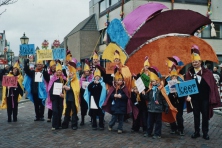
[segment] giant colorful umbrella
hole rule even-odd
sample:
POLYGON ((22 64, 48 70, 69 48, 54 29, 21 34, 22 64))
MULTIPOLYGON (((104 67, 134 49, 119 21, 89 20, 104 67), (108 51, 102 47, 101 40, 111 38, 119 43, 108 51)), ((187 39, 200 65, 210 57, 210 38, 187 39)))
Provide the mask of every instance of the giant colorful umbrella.
POLYGON ((140 49, 130 56, 130 58, 126 61, 126 65, 130 68, 131 73, 138 73, 140 72, 142 67, 143 67, 144 59, 145 56, 149 56, 149 61, 151 65, 151 66, 155 66, 159 69, 160 73, 164 75, 168 74, 168 69, 166 65, 166 61, 167 57, 176 56, 177 56, 183 61, 185 65, 191 63, 191 48, 194 44, 198 46, 200 50, 200 56, 202 60, 206 60, 218 63, 218 59, 215 52, 212 48, 207 42, 200 38, 193 36, 166 36, 164 37, 156 40, 150 43, 146 44, 140 49))
POLYGON ((173 33, 188 34, 193 35, 197 29, 199 29, 201 26, 206 25, 211 23, 211 20, 208 18, 199 13, 189 10, 171 10, 160 13, 145 23, 134 35, 130 40, 128 44, 125 49, 126 53, 130 55, 133 51, 139 48, 139 46, 146 42, 146 41, 158 36, 166 34, 173 33))
POLYGON ((158 13, 162 10, 167 8, 166 6, 160 3, 152 2, 150 3, 146 3, 148 4, 141 5, 134 10, 125 17, 123 21, 125 28, 129 35, 132 36, 146 20, 153 16, 154 14, 158 13))

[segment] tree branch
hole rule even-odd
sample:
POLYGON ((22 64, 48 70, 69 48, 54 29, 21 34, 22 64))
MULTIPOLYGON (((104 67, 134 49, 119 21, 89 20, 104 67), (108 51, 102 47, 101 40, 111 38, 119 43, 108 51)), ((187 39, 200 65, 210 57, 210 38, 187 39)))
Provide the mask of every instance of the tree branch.
POLYGON ((12 4, 17 2, 19 0, 4 0, 0 2, 0 7, 4 5, 7 5, 12 4))
POLYGON ((5 11, 6 13, 6 8, 4 11, 0 13, 0 17, 5 11))

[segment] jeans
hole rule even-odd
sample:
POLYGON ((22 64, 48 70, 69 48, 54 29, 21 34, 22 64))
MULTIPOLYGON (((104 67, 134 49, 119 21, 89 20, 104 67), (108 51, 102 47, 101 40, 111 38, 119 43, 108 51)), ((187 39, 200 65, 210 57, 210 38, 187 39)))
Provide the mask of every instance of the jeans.
POLYGON ((151 135, 153 131, 154 123, 155 125, 154 136, 161 136, 162 120, 162 113, 158 113, 148 112, 147 127, 148 125, 147 130, 147 134, 151 135))
POLYGON ((117 118, 119 122, 118 126, 118 130, 123 130, 123 124, 124 118, 124 114, 116 114, 112 115, 111 121, 109 123, 109 127, 113 128, 112 127, 116 124, 115 123, 117 120, 117 118))

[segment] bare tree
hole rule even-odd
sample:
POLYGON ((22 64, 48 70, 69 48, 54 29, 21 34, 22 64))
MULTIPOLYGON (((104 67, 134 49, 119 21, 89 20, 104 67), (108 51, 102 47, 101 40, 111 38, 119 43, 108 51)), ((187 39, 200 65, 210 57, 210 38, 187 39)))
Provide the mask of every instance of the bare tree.
MULTIPOLYGON (((0 7, 5 5, 9 5, 14 3, 18 1, 19 0, 0 0, 0 7)), ((0 16, 1 15, 7 10, 5 9, 4 11, 0 12, 0 16)))

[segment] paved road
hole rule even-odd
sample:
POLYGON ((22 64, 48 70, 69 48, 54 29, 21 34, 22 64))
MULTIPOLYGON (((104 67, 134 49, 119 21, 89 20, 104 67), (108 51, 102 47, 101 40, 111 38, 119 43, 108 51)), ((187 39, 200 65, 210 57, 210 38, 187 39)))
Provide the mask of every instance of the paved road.
POLYGON ((155 147, 164 148, 210 148, 222 148, 222 116, 218 115, 214 115, 210 122, 210 139, 208 142, 201 137, 197 139, 191 139, 190 136, 193 132, 193 118, 192 114, 186 114, 186 112, 184 116, 185 122, 185 136, 173 135, 169 134, 170 129, 163 124, 162 134, 162 138, 157 140, 153 140, 152 138, 143 137, 142 132, 136 133, 131 133, 130 129, 132 121, 130 119, 128 123, 124 123, 124 134, 117 134, 116 130, 111 132, 107 130, 107 121, 109 121, 111 116, 106 114, 105 118, 106 122, 104 131, 99 130, 95 131, 91 129, 89 121, 89 117, 86 118, 87 123, 84 127, 80 127, 77 131, 72 130, 71 128, 67 129, 62 129, 54 131, 51 131, 51 123, 44 122, 40 121, 34 122, 34 105, 30 102, 23 103, 19 103, 19 107, 18 122, 14 122, 10 123, 7 122, 6 110, 0 110, 0 148, 21 147, 28 147, 32 148, 41 147, 65 148, 74 147, 103 147, 126 148, 145 148, 149 147, 151 148, 155 147))

